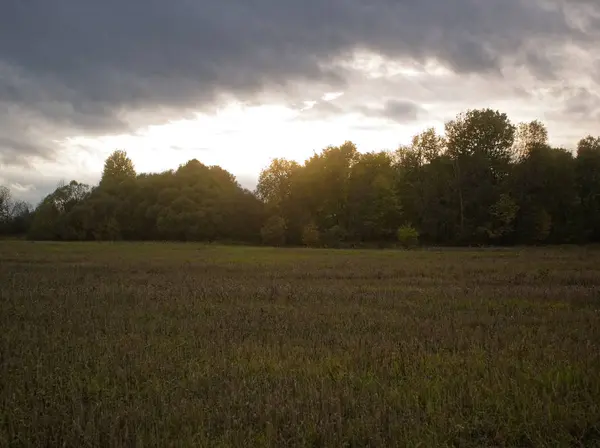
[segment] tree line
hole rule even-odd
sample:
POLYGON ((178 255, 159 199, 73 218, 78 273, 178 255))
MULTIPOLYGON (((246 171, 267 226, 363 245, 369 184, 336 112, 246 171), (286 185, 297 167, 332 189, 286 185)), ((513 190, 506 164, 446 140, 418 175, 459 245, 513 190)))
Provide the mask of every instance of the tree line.
POLYGON ((207 166, 194 159, 174 170, 149 174, 138 174, 124 151, 116 151, 107 158, 99 185, 93 187, 74 181, 61 185, 34 208, 22 201, 13 201, 7 188, 0 188, 0 234, 23 235, 35 240, 150 240, 211 241, 336 247, 355 245, 390 245, 399 240, 409 245, 418 239, 425 244, 449 245, 492 244, 497 245, 581 243, 600 242, 600 137, 586 137, 579 141, 576 153, 549 145, 546 127, 538 121, 514 125, 504 113, 489 109, 466 111, 445 124, 445 133, 441 135, 431 128, 414 137, 411 143, 394 151, 360 153, 352 142, 326 148, 301 164, 281 158, 275 159, 261 172, 256 190, 252 192, 240 186, 233 175, 217 166, 207 166))

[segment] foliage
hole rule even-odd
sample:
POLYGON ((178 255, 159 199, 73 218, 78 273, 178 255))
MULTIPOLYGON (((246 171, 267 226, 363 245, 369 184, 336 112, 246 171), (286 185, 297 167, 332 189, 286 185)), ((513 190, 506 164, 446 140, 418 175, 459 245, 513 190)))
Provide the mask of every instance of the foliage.
POLYGON ((320 233, 318 229, 314 223, 310 223, 304 227, 302 235, 302 242, 305 246, 310 247, 318 247, 320 243, 320 237, 321 239, 320 233))
POLYGON ((344 228, 336 224, 325 230, 322 237, 325 247, 332 248, 340 248, 345 239, 346 239, 347 233, 344 228))
POLYGON ((504 113, 490 109, 467 110, 446 123, 443 136, 431 127, 416 135, 409 144, 392 151, 360 153, 352 142, 326 147, 302 163, 276 158, 261 173, 254 193, 242 188, 232 174, 216 166, 207 166, 194 159, 174 170, 157 173, 136 173, 132 162, 124 151, 115 151, 106 160, 99 186, 61 186, 39 204, 35 211, 24 203, 13 200, 8 188, 0 189, 0 234, 26 233, 33 239, 223 241, 255 244, 265 240, 263 232, 273 244, 343 246, 388 246, 397 242, 397 228, 408 221, 418 230, 420 243, 437 245, 512 244, 550 244, 600 242, 600 137, 587 136, 578 143, 577 153, 550 145, 545 125, 537 120, 515 126, 504 113), (272 227, 279 217, 286 225, 272 227))
POLYGON ((419 232, 413 226, 409 225, 404 225, 397 229, 397 238, 400 245, 406 249, 413 248, 418 245, 419 237, 419 232))
POLYGON ((6 187, 0 185, 0 223, 6 223, 10 218, 10 213, 12 206, 12 195, 10 190, 6 187))
POLYGON ((520 123, 516 130, 514 152, 514 156, 517 160, 524 159, 532 149, 536 147, 543 146, 548 144, 548 132, 544 124, 537 120, 527 123, 520 123))
POLYGON ((272 161, 269 167, 261 171, 256 191, 259 198, 275 210, 280 210, 284 205, 286 201, 290 199, 292 179, 295 172, 300 167, 298 163, 278 158, 272 161))
POLYGON ((90 197, 91 189, 88 185, 79 183, 74 180, 67 184, 62 184, 52 193, 44 198, 36 210, 28 235, 30 239, 43 240, 52 240, 56 239, 69 240, 74 240, 85 239, 86 228, 82 225, 74 225, 77 216, 76 212, 83 203, 90 197))
POLYGON ((581 209, 580 214, 583 224, 581 231, 582 235, 584 241, 600 242, 600 137, 595 138, 590 135, 579 142, 577 152, 577 157, 575 161, 575 168, 576 172, 578 193, 581 203, 581 209))
POLYGON ((127 156, 127 152, 120 150, 116 150, 106 159, 100 184, 104 186, 107 184, 115 185, 120 183, 129 179, 135 179, 136 175, 135 169, 132 161, 127 156))
POLYGON ((490 207, 490 215, 492 219, 486 230, 487 235, 491 240, 504 238, 505 237, 514 231, 514 225, 519 207, 515 200, 509 194, 501 194, 497 202, 490 207))
POLYGON ((286 223, 285 219, 279 216, 271 216, 266 222, 261 231, 262 242, 267 245, 276 246, 283 246, 285 243, 286 223))

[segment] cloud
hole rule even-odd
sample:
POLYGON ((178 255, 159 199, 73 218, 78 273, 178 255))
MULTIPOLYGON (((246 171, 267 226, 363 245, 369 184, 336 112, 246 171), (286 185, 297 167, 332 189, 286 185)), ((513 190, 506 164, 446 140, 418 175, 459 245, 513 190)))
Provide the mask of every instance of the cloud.
POLYGON ((388 100, 383 108, 383 112, 386 117, 391 119, 395 121, 417 120, 419 113, 422 109, 420 106, 411 101, 401 100, 388 100))
MULTIPOLYGON (((344 91, 353 77, 352 68, 342 65, 358 51, 377 53, 388 59, 419 63, 435 60, 457 74, 488 74, 499 78, 508 64, 523 66, 548 79, 556 78, 562 62, 556 55, 538 52, 540 47, 563 44, 587 45, 597 37, 598 9, 596 1, 522 0, 371 0, 309 0, 301 2, 290 0, 171 0, 102 0, 5 0, 0 17, 0 128, 5 139, 0 143, 0 163, 16 163, 30 155, 53 157, 53 140, 69 134, 95 134, 125 132, 142 126, 192 114, 232 96, 250 101, 281 96, 295 102, 312 89, 316 100, 325 92, 344 91), (44 139, 29 128, 42 126, 47 131, 44 139)), ((388 112, 402 114, 402 104, 387 103, 388 112)))
POLYGON ((558 107, 554 110, 552 115, 558 119, 568 117, 569 120, 574 122, 591 121, 597 123, 600 119, 600 91, 595 92, 583 87, 560 86, 551 90, 551 94, 556 100, 558 107))
POLYGON ((357 108, 358 112, 367 117, 380 118, 393 121, 399 123, 414 121, 418 119, 421 112, 424 112, 423 108, 412 101, 408 100, 389 99, 384 101, 382 106, 360 106, 357 108))
POLYGON ((327 101, 332 101, 344 95, 344 92, 327 92, 329 93, 325 93, 321 98, 322 100, 327 101))
POLYGON ((334 116, 339 116, 348 111, 339 106, 333 101, 324 100, 322 101, 312 101, 309 107, 302 108, 298 118, 301 120, 313 121, 318 120, 325 120, 334 116))

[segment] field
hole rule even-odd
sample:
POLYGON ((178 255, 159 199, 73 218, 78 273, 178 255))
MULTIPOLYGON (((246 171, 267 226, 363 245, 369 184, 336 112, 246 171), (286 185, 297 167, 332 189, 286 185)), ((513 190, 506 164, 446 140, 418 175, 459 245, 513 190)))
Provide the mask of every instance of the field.
POLYGON ((149 243, 63 244, 0 241, 0 446, 315 446, 424 446, 600 446, 600 250, 591 248, 461 249, 398 251, 280 249, 149 243))

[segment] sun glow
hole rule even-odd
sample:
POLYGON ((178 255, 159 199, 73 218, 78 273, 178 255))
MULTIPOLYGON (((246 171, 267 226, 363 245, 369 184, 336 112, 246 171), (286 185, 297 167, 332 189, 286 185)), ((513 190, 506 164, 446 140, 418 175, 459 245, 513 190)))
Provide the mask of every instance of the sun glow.
MULTIPOLYGON (((237 176, 256 180, 261 169, 268 165, 273 157, 283 157, 301 162, 327 146, 340 144, 347 140, 352 140, 363 150, 393 149, 411 135, 412 129, 405 132, 399 127, 385 129, 379 119, 371 119, 352 114, 343 114, 323 120, 300 119, 301 114, 317 103, 307 101, 305 108, 297 109, 282 105, 247 106, 240 103, 233 103, 221 108, 213 115, 199 114, 193 119, 179 120, 140 129, 134 134, 110 135, 94 138, 83 136, 72 137, 62 143, 69 155, 79 158, 79 164, 93 170, 98 177, 102 169, 104 159, 115 149, 124 149, 133 160, 138 172, 158 172, 175 168, 191 159, 195 158, 208 165, 219 165, 237 176)), ((322 96, 332 102, 342 94, 326 93, 322 96)))

